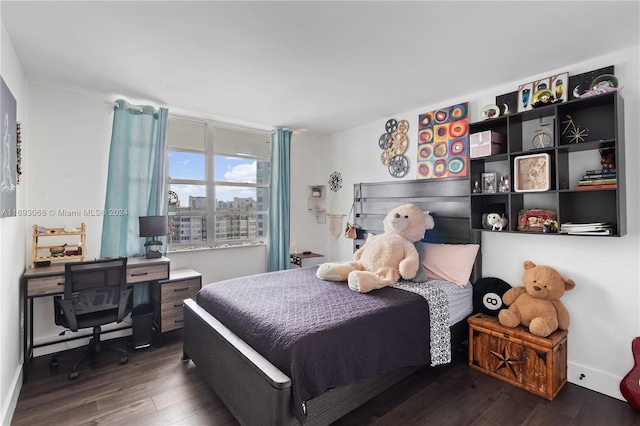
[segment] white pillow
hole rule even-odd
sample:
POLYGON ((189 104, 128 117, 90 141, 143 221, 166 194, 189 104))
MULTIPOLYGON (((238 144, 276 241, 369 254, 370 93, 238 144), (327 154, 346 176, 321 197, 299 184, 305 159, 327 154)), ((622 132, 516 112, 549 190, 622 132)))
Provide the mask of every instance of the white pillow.
POLYGON ((459 286, 464 288, 469 281, 471 274, 479 248, 479 244, 444 244, 424 243, 425 253, 423 264, 427 272, 427 276, 431 278, 453 282, 459 286))

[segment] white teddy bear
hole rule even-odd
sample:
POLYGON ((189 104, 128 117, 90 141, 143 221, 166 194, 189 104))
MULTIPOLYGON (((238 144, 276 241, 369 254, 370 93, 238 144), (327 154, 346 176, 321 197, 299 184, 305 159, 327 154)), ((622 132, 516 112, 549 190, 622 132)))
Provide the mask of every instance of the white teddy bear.
POLYGON ((318 278, 331 281, 348 281, 349 288, 355 291, 363 293, 396 283, 401 277, 408 280, 414 278, 419 268, 419 255, 413 243, 422 239, 426 231, 434 227, 433 217, 413 204, 406 204, 392 210, 387 215, 384 221, 384 234, 369 236, 364 245, 354 253, 354 261, 346 263, 325 263, 320 266, 316 274, 318 278))

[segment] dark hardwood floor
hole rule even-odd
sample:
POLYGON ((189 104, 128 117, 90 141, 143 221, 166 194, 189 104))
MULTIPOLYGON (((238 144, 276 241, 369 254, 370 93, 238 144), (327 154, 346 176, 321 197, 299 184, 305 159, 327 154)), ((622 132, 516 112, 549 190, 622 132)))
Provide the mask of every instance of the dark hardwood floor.
MULTIPOLYGON (((103 353, 94 361, 87 361, 80 367, 80 378, 71 382, 68 377, 69 369, 78 352, 74 350, 60 359, 59 371, 49 371, 49 357, 38 357, 33 361, 29 383, 23 385, 11 425, 234 425, 238 424, 216 395, 199 376, 193 362, 182 362, 182 338, 180 330, 163 337, 161 343, 150 348, 129 352, 129 363, 121 367, 115 354, 103 353)), ((561 391, 554 401, 548 401, 467 367, 466 352, 455 353, 453 364, 432 369, 424 368, 336 422, 333 426, 390 425, 439 425, 564 425, 640 425, 640 413, 625 402, 570 384, 561 391)), ((125 338, 119 341, 126 346, 125 338)))

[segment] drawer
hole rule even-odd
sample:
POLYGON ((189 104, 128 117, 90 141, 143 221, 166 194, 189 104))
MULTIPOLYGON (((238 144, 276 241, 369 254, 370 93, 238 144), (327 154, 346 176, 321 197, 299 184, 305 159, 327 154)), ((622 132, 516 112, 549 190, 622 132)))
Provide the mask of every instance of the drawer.
POLYGON ((200 279, 189 279, 191 280, 186 280, 162 284, 160 285, 161 293, 161 301, 163 305, 167 302, 180 301, 195 296, 201 287, 200 279))
POLYGON ((169 264, 164 262, 163 264, 151 265, 144 265, 132 267, 131 266, 127 267, 127 283, 131 284, 141 282, 161 280, 167 279, 169 276, 169 264))
POLYGON ((65 279, 64 275, 55 276, 32 278, 27 279, 27 297, 34 297, 55 294, 59 294, 64 292, 64 287, 65 279))
POLYGON ((183 298, 178 300, 170 301, 161 303, 161 315, 164 319, 165 316, 174 316, 177 314, 182 314, 183 308, 183 298))
POLYGON ((161 332, 165 332, 183 328, 183 311, 182 307, 178 310, 173 310, 169 312, 165 313, 163 312, 161 320, 161 332))

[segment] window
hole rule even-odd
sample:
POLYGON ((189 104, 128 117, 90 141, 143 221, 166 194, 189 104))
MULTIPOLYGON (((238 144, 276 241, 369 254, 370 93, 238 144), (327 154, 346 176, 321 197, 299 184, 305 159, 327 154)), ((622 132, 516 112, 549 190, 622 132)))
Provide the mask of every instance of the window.
POLYGON ((169 244, 171 249, 233 245, 264 241, 267 236, 269 197, 270 157, 270 136, 269 132, 240 129, 202 120, 170 116, 168 125, 169 187, 169 210, 171 233, 169 244))

